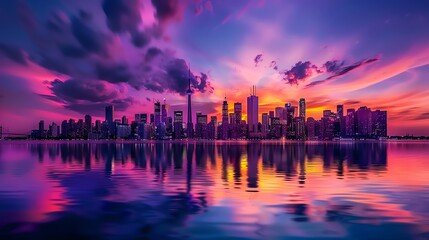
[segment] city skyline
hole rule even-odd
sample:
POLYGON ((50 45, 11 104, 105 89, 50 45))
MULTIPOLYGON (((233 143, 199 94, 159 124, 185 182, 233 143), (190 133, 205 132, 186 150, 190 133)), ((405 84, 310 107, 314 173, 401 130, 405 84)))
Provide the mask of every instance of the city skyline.
POLYGON ((319 120, 312 117, 306 118, 307 106, 305 98, 299 98, 299 106, 295 106, 290 103, 285 103, 283 108, 279 106, 267 112, 259 114, 259 108, 258 97, 255 86, 251 86, 246 105, 249 113, 243 112, 243 106, 241 102, 234 102, 232 112, 229 111, 226 95, 222 104, 222 116, 221 121, 217 122, 217 116, 210 116, 200 111, 195 112, 195 125, 192 119, 192 104, 191 99, 192 91, 189 87, 187 93, 188 104, 186 113, 188 116, 185 124, 183 111, 170 111, 165 98, 162 104, 158 101, 153 101, 153 112, 134 113, 134 120, 128 116, 115 116, 115 105, 109 105, 105 107, 105 120, 93 119, 91 115, 86 114, 83 119, 65 119, 59 124, 53 122, 45 129, 45 119, 40 120, 36 129, 27 134, 14 133, 0 129, 0 137, 28 136, 32 139, 120 139, 143 140, 205 139, 214 140, 247 139, 273 139, 306 140, 375 139, 384 140, 389 137, 388 130, 387 112, 379 109, 374 110, 363 105, 357 109, 347 108, 344 115, 344 104, 336 105, 336 112, 329 109, 323 109, 323 115, 319 120))
POLYGON ((429 135, 428 83, 425 78, 429 72, 428 18, 424 11, 429 5, 422 0, 410 4, 406 1, 394 1, 389 3, 366 1, 353 2, 329 1, 325 3, 270 1, 238 1, 233 5, 209 0, 193 1, 82 1, 41 3, 33 0, 0 2, 0 29, 3 33, 0 38, 0 107, 2 115, 0 126, 11 132, 26 132, 31 128, 36 128, 39 120, 54 121, 59 125, 63 119, 78 119, 89 113, 93 119, 103 119, 105 106, 114 104, 116 113, 132 118, 135 113, 152 112, 153 100, 166 98, 170 105, 170 117, 176 111, 187 111, 186 93, 188 89, 192 91, 192 121, 195 126, 197 111, 222 120, 222 102, 226 94, 228 101, 228 113, 233 112, 235 102, 243 102, 242 119, 247 119, 247 106, 245 102, 249 92, 248 85, 258 88, 259 122, 263 121, 262 114, 288 103, 298 107, 300 98, 306 98, 306 117, 321 118, 325 109, 335 110, 337 104, 344 104, 344 115, 349 107, 356 109, 362 106, 388 111, 389 135, 429 135))

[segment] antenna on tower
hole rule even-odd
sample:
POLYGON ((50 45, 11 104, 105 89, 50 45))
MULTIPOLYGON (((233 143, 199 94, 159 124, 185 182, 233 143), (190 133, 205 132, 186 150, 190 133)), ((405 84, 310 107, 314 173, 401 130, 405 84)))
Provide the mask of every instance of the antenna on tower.
POLYGON ((190 90, 191 87, 191 75, 190 66, 190 62, 187 64, 189 64, 188 73, 188 86, 190 90))

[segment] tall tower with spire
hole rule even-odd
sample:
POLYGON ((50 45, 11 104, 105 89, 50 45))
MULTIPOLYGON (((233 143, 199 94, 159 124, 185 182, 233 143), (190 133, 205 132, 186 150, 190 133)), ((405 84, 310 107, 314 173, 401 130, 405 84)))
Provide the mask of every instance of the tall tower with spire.
POLYGON ((187 137, 188 139, 192 139, 194 134, 194 132, 192 120, 192 115, 191 100, 191 96, 193 92, 192 93, 191 86, 191 80, 190 63, 189 65, 189 69, 188 88, 187 92, 188 98, 188 110, 187 129, 187 137))
POLYGON ((222 130, 221 139, 225 140, 228 139, 228 132, 229 128, 228 119, 228 103, 225 94, 225 97, 222 106, 222 130))
POLYGON ((249 133, 257 133, 258 131, 258 97, 256 94, 256 86, 253 86, 250 91, 250 95, 247 99, 247 109, 248 127, 249 133))

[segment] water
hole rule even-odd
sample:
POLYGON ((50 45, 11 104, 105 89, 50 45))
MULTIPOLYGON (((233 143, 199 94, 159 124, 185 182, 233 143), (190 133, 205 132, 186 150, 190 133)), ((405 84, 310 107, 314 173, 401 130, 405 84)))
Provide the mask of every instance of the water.
POLYGON ((234 142, 177 143, 159 142, 140 143, 102 142, 4 142, 0 143, 0 239, 255 239, 429 239, 429 142, 364 142, 360 143, 234 142))

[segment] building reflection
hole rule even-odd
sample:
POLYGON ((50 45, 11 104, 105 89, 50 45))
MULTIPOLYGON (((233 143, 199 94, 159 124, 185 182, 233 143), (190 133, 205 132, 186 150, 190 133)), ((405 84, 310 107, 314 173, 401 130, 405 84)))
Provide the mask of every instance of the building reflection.
POLYGON ((47 159, 53 160, 60 159, 63 164, 81 164, 84 170, 91 171, 93 164, 104 163, 105 175, 109 178, 114 172, 114 166, 132 163, 136 169, 148 169, 155 174, 155 181, 164 182, 170 170, 186 172, 187 190, 191 191, 194 171, 205 172, 209 169, 216 169, 218 165, 221 166, 219 175, 212 173, 207 173, 212 178, 220 177, 227 187, 230 183, 236 188, 246 187, 248 191, 258 190, 259 184, 259 168, 263 171, 272 171, 277 175, 283 175, 285 181, 295 181, 300 185, 306 185, 308 172, 306 168, 310 165, 320 165, 325 174, 335 174, 339 180, 359 172, 361 177, 370 172, 385 172, 387 164, 387 144, 378 142, 352 143, 325 143, 309 144, 296 142, 280 143, 247 142, 243 143, 224 143, 220 144, 211 142, 200 143, 196 142, 177 143, 161 142, 153 143, 126 143, 122 144, 112 143, 72 143, 50 144, 29 144, 30 151, 43 163, 47 159), (242 185, 242 177, 245 177, 246 185, 242 185))

